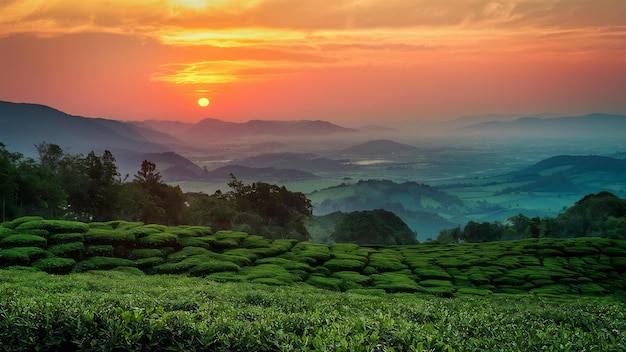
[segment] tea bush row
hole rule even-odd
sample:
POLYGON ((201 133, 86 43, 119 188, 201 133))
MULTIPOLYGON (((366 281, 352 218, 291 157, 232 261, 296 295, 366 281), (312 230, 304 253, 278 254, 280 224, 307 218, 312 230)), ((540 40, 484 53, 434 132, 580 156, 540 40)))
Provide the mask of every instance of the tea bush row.
MULTIPOLYGON (((578 297, 545 298, 528 296, 469 296, 447 299, 411 294, 389 294, 373 289, 352 290, 346 294, 299 285, 287 287, 247 283, 217 283, 201 278, 178 276, 143 275, 135 270, 93 271, 89 273, 58 276, 12 269, 0 270, 0 291, 5 292, 0 309, 0 344, 4 351, 67 350, 96 351, 207 351, 259 350, 378 351, 622 351, 626 349, 626 306, 622 298, 608 296, 600 298, 578 297)), ((265 276, 249 266, 250 274, 261 280, 265 276)))

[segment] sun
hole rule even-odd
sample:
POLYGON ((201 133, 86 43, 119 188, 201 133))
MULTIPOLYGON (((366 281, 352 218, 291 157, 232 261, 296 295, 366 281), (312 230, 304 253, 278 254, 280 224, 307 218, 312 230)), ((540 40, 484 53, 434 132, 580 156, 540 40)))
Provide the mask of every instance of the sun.
POLYGON ((210 103, 209 99, 203 97, 199 99, 198 100, 197 102, 199 106, 204 107, 208 106, 210 103))

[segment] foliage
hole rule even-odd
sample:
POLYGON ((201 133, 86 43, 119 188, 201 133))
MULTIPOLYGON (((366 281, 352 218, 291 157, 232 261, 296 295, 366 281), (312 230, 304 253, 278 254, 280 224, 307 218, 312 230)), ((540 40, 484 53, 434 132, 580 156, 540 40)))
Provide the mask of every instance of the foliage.
POLYGON ((14 234, 3 238, 0 242, 0 247, 8 248, 13 247, 41 247, 45 248, 47 244, 47 240, 44 238, 39 236, 26 234, 14 234))
POLYGON ((416 234, 397 216, 391 212, 381 209, 369 211, 359 211, 346 214, 340 222, 336 226, 334 231, 331 236, 337 242, 346 242, 360 244, 374 244, 387 245, 410 244, 417 243, 416 234))
POLYGON ((51 274, 67 274, 71 272, 74 268, 76 264, 75 260, 70 258, 64 258, 53 257, 41 259, 33 263, 33 268, 34 267, 51 274))

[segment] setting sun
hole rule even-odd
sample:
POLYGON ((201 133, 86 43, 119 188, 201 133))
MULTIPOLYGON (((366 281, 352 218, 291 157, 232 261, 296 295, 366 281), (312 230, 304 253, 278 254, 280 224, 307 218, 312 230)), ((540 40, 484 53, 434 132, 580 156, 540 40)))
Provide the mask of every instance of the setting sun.
POLYGON ((204 107, 208 106, 210 103, 209 99, 203 97, 199 99, 197 103, 198 103, 199 106, 204 107))

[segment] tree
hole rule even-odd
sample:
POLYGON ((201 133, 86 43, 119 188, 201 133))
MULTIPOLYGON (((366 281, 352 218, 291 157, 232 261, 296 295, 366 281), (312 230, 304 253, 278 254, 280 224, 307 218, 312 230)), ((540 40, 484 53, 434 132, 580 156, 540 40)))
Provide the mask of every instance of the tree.
POLYGON ((370 244, 389 245, 413 244, 417 243, 417 235, 397 216, 391 212, 381 209, 367 211, 359 211, 347 213, 336 225, 331 238, 340 243, 355 243, 361 245, 370 244))
POLYGON ((147 196, 148 202, 145 203, 142 210, 142 221, 149 223, 157 223, 167 225, 173 225, 180 224, 184 217, 185 201, 184 195, 179 186, 171 187, 163 182, 160 174, 156 169, 156 164, 147 160, 143 160, 140 170, 136 173, 134 181, 144 191, 147 196))
POLYGON ((22 155, 18 153, 13 153, 9 152, 4 144, 0 142, 0 193, 1 221, 6 221, 8 217, 13 215, 15 199, 19 191, 19 186, 17 182, 17 167, 16 165, 20 159, 21 161, 22 155))
POLYGON ((263 220, 263 226, 259 230, 257 218, 251 215, 239 217, 239 221, 245 221, 242 219, 249 219, 247 225, 260 235, 271 238, 292 238, 300 240, 308 240, 309 235, 304 224, 303 219, 312 215, 312 206, 310 200, 303 194, 299 192, 292 192, 283 187, 258 181, 249 185, 244 183, 231 174, 231 180, 228 184, 232 190, 224 194, 214 195, 225 200, 239 213, 258 214, 263 220))

